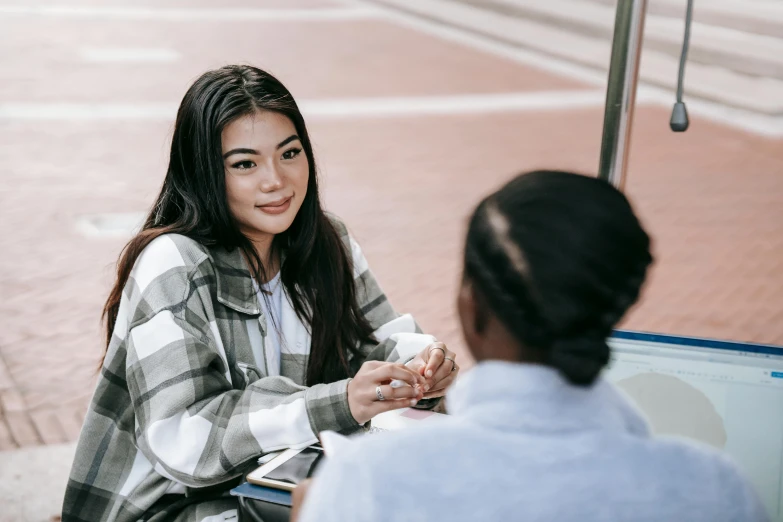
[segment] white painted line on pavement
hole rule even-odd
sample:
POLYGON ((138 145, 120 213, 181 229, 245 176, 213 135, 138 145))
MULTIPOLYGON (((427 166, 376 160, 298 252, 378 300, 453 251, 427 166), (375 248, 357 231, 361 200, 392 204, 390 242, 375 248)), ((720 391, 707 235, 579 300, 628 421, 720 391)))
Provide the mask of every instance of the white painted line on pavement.
MULTIPOLYGON (((440 96, 362 98, 300 100, 299 106, 307 118, 326 118, 401 117, 431 115, 481 114, 505 112, 525 112, 558 111, 582 108, 602 108, 605 100, 605 94, 599 90, 581 90, 577 91, 556 91, 440 96)), ((155 103, 112 104, 38 103, 0 103, 0 120, 67 121, 102 120, 174 120, 177 104, 155 103)), ((638 96, 639 101, 644 104, 645 96, 638 96)))
MULTIPOLYGON (((783 137, 783 116, 773 116, 756 113, 737 108, 731 107, 707 100, 699 99, 685 99, 688 112, 691 116, 696 115, 712 122, 722 124, 726 126, 762 136, 772 138, 778 138, 783 137)), ((639 85, 637 99, 642 96, 652 104, 666 108, 670 112, 674 102, 672 94, 664 89, 647 85, 639 85)), ((668 113, 665 120, 662 124, 668 126, 668 113)))
MULTIPOLYGON (((379 15, 392 22, 450 42, 457 43, 473 49, 496 55, 537 69, 580 81, 605 89, 607 76, 606 72, 587 67, 532 50, 522 48, 485 37, 469 31, 439 23, 385 6, 369 0, 354 0, 355 5, 367 5, 378 9, 379 15)), ((706 100, 688 99, 687 104, 690 114, 748 132, 772 138, 783 137, 783 116, 766 115, 727 106, 706 100)), ((675 98, 671 91, 658 87, 640 83, 637 99, 644 99, 656 105, 671 108, 675 98)))
POLYGON ((138 232, 141 228, 146 217, 146 213, 136 212, 130 213, 113 213, 89 215, 77 218, 75 225, 78 232, 84 236, 89 237, 123 237, 130 236, 138 232))
POLYGON ((94 63, 170 63, 176 61, 180 58, 180 54, 176 50, 165 48, 146 48, 134 47, 128 48, 106 47, 88 47, 80 49, 79 53, 83 61, 94 63))
POLYGON ((378 10, 379 16, 400 25, 455 43, 461 44, 467 47, 505 58, 513 61, 598 86, 605 86, 607 77, 605 72, 570 62, 537 52, 508 44, 465 30, 439 23, 380 4, 370 0, 353 0, 359 5, 366 5, 378 10))
POLYGON ((116 6, 106 7, 54 5, 0 5, 0 16, 24 16, 99 19, 186 21, 202 20, 213 21, 293 21, 298 22, 319 21, 340 21, 365 19, 377 16, 377 10, 363 7, 351 7, 304 9, 224 8, 217 9, 205 8, 153 8, 129 6, 116 6))
POLYGON ((67 103, 6 103, 0 105, 0 120, 78 121, 97 120, 173 120, 176 114, 177 108, 176 104, 147 103, 141 104, 89 104, 67 103))
POLYGON ((444 96, 371 98, 302 101, 300 105, 305 115, 319 117, 382 117, 436 115, 477 114, 504 112, 553 111, 589 107, 602 107, 605 100, 605 94, 599 90, 555 91, 444 96))

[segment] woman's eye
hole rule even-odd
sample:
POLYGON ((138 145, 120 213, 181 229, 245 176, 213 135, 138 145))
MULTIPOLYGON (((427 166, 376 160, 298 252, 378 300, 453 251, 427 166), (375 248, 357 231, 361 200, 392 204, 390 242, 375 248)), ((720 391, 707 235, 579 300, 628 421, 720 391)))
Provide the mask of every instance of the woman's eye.
POLYGON ((249 169, 255 166, 254 162, 253 162, 249 160, 244 160, 246 161, 241 161, 236 163, 231 166, 234 168, 240 170, 244 170, 249 169))
POLYGON ((302 152, 302 148, 293 148, 284 152, 281 159, 288 160, 292 159, 296 157, 302 152))

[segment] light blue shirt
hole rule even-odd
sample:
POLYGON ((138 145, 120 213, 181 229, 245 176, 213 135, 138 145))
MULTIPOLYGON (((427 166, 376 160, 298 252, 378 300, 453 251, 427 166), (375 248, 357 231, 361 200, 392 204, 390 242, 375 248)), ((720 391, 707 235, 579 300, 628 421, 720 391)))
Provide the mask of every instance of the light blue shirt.
POLYGON ((732 463, 711 449, 677 440, 651 437, 646 422, 612 385, 600 379, 592 388, 569 386, 555 370, 542 366, 485 361, 463 376, 447 396, 452 417, 444 422, 398 432, 365 437, 352 448, 323 464, 302 511, 301 522, 402 521, 410 522, 571 521, 627 521, 752 522, 768 520, 766 512, 749 483, 741 477, 732 463))

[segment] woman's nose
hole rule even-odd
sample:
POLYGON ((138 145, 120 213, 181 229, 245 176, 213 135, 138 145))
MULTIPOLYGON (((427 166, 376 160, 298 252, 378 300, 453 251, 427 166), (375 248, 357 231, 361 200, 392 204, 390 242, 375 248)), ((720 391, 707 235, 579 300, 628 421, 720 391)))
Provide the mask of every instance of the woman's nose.
POLYGON ((260 185, 262 192, 273 192, 283 187, 283 178, 276 165, 272 164, 261 170, 260 185))

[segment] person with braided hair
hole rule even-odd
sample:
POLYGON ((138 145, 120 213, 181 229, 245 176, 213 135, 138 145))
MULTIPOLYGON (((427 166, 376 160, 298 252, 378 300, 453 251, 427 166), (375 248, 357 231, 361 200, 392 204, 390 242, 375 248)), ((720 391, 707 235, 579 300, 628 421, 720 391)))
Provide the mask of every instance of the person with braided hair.
POLYGON ((446 398, 452 416, 446 421, 397 433, 367 437, 323 465, 312 482, 294 492, 294 516, 301 522, 416 520, 427 521, 634 521, 761 522, 769 519, 755 491, 727 459, 710 448, 683 441, 653 437, 644 418, 616 388, 600 376, 611 355, 606 339, 639 297, 652 258, 649 238, 624 195, 605 181, 568 172, 538 171, 518 176, 479 204, 470 220, 465 248, 464 274, 457 305, 465 341, 477 364, 451 387, 446 398))

